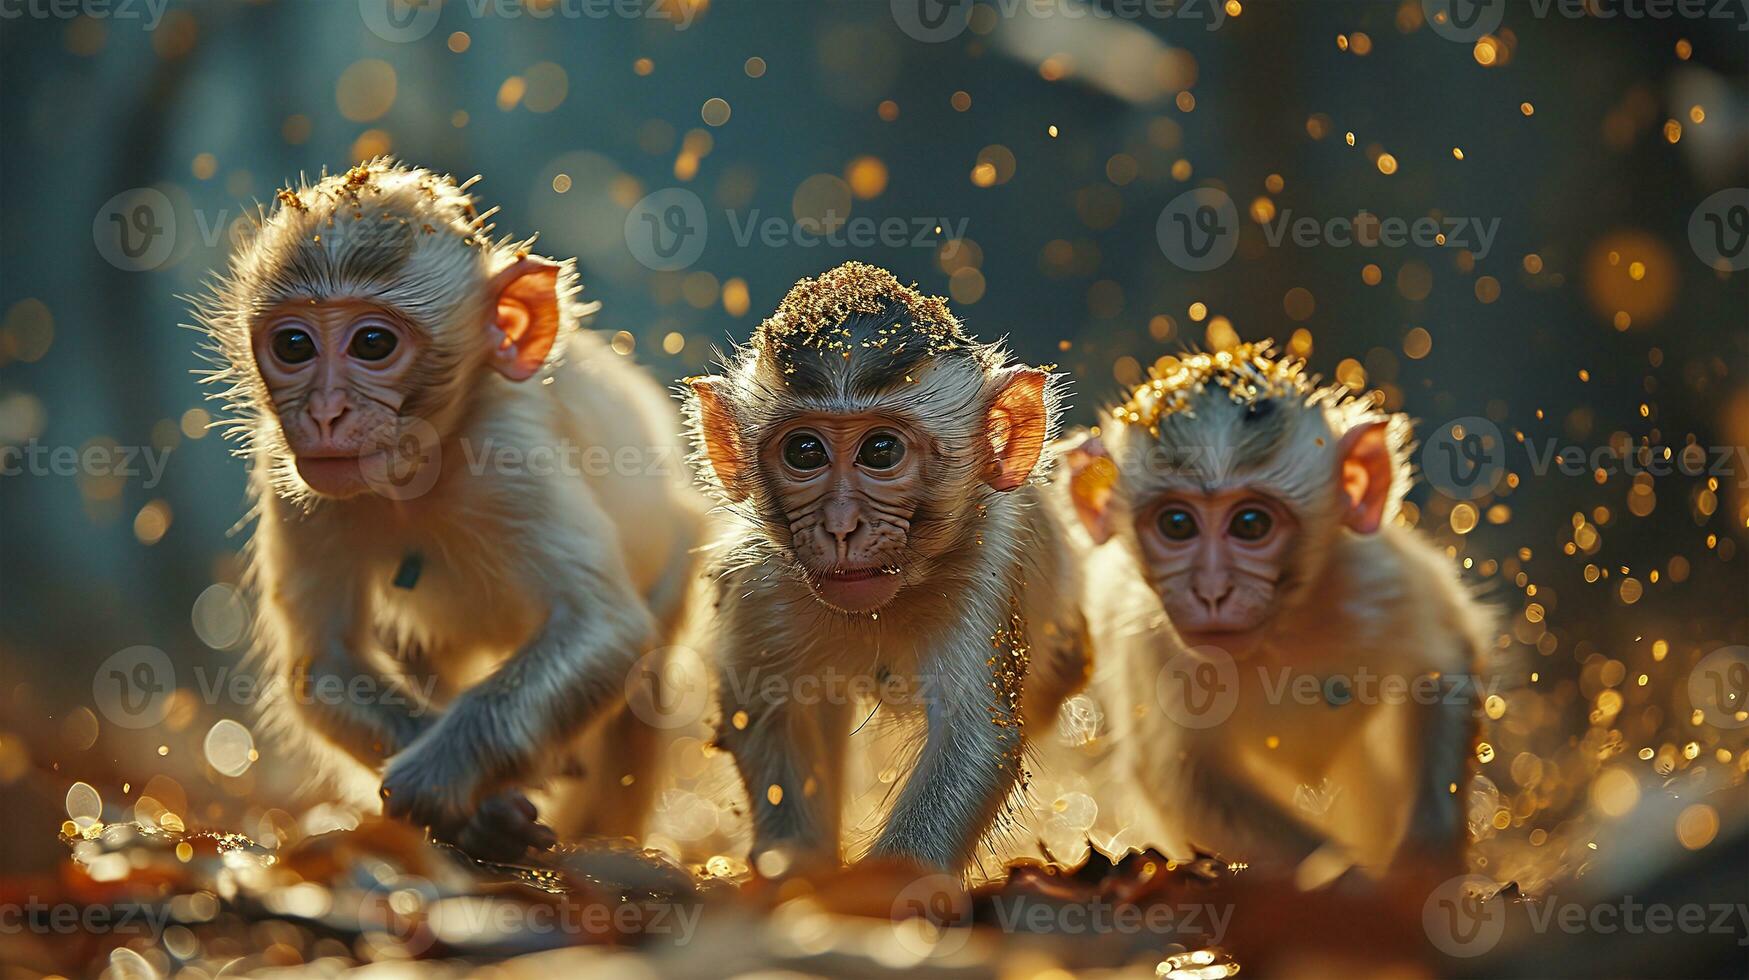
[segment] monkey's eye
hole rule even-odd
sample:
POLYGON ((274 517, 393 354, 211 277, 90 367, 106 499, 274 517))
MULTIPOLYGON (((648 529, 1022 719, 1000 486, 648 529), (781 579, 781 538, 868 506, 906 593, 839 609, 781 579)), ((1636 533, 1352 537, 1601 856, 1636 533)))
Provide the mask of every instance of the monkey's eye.
POLYGON ((360 330, 353 335, 350 345, 349 352, 352 356, 364 361, 378 361, 387 357, 398 347, 398 339, 392 331, 382 327, 370 326, 360 330))
POLYGON ((898 435, 888 432, 881 432, 873 435, 864 441, 860 446, 857 457, 858 464, 876 470, 885 470, 893 468, 903 459, 906 453, 906 447, 898 435))
POLYGON ((1195 518, 1190 511, 1180 508, 1169 508, 1159 515, 1157 522, 1163 536, 1172 541, 1185 541, 1197 536, 1198 530, 1195 518))
POLYGON ((287 364, 298 364, 307 362, 317 354, 314 340, 307 331, 299 328, 287 328, 275 332, 271 339, 271 348, 276 358, 287 364))
POLYGON ((1255 507, 1248 507, 1242 509, 1234 515, 1229 524, 1229 532, 1233 537, 1246 541, 1259 541, 1268 535, 1273 527, 1273 520, 1267 512, 1255 507))
POLYGON ((793 434, 786 439, 782 451, 784 461, 792 468, 803 471, 815 470, 825 466, 829 462, 824 441, 817 435, 811 432, 805 431, 793 434))

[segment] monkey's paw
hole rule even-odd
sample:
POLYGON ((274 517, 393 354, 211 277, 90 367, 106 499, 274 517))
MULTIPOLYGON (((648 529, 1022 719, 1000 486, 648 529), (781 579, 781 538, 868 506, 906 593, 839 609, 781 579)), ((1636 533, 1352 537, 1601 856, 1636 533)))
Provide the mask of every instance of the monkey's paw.
POLYGON ((456 753, 433 751, 434 744, 423 739, 390 760, 385 770, 380 790, 385 814, 421 826, 436 828, 461 827, 469 821, 470 809, 477 784, 474 776, 457 764, 456 753))
POLYGON ((441 835, 452 841, 470 856, 483 861, 508 862, 520 859, 530 850, 543 851, 551 849, 557 842, 556 834, 548 827, 538 822, 537 808, 522 792, 511 790, 484 800, 469 820, 453 834, 441 835))

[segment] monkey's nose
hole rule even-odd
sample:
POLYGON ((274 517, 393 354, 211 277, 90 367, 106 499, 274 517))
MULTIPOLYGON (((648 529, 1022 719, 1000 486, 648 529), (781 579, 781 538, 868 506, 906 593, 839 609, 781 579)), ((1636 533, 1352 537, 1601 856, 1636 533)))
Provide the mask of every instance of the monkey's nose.
POLYGON ((862 521, 856 507, 848 502, 827 504, 823 525, 826 531, 832 535, 836 541, 839 561, 845 560, 851 538, 862 525, 862 521))
POLYGON ((331 438, 334 427, 348 410, 347 400, 343 392, 331 390, 315 391, 310 397, 308 404, 308 413, 318 426, 321 436, 325 440, 331 438))
POLYGON ((1229 577, 1204 574, 1199 574, 1193 577, 1192 586, 1192 593, 1207 606, 1211 612, 1217 611, 1222 603, 1233 591, 1232 583, 1229 577))

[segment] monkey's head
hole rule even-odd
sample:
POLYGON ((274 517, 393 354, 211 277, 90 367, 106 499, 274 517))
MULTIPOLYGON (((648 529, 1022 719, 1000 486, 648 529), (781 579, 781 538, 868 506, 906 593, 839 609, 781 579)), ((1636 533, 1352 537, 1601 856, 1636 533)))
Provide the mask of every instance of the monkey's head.
POLYGON ((574 266, 530 255, 525 243, 490 239, 491 226, 454 179, 380 158, 316 182, 282 190, 196 310, 219 366, 212 377, 227 383, 234 428, 270 461, 275 487, 286 496, 350 497, 369 488, 369 473, 402 451, 412 424, 423 423, 441 439, 466 415, 483 372, 520 382, 540 374, 584 310, 572 300, 578 290, 574 266))
POLYGON ((1102 414, 1102 430, 1068 451, 1071 496, 1084 525, 1098 543, 1116 534, 1128 545, 1179 633, 1191 644, 1214 644, 1235 653, 1247 651, 1277 616, 1296 607, 1307 585, 1318 576, 1337 535, 1376 533, 1395 514, 1408 484, 1408 419, 1379 412, 1370 398, 1354 398, 1341 387, 1318 387, 1297 359, 1273 356, 1265 341, 1211 354, 1184 355, 1131 392, 1125 403, 1102 414))
POLYGON ((1010 363, 1001 346, 974 342, 940 297, 926 297, 877 267, 852 261, 795 286, 746 346, 733 352, 718 375, 688 379, 686 396, 689 427, 715 494, 757 528, 760 553, 781 555, 820 601, 842 612, 871 612, 928 578, 946 557, 977 545, 978 517, 990 496, 1028 483, 1056 420, 1057 385, 1047 372, 1010 363))

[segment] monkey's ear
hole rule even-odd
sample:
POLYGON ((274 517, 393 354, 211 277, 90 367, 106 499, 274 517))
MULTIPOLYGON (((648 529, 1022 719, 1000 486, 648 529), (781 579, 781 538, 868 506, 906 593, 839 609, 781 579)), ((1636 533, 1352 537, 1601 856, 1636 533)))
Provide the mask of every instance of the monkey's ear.
POLYGON ((1095 544, 1104 544, 1112 535, 1110 502, 1115 488, 1117 472, 1115 464, 1100 437, 1096 435, 1089 435, 1064 453, 1069 472, 1069 491, 1076 513, 1095 544))
POLYGON ((491 365, 512 381, 522 381, 534 376, 546 362, 560 332, 561 318, 558 290, 561 265, 549 259, 531 255, 520 259, 494 276, 487 285, 488 295, 494 298, 495 318, 486 331, 491 347, 491 365))
POLYGON ((1342 517, 1343 524, 1360 534, 1376 533, 1382 525, 1385 508, 1390 496, 1396 468, 1387 436, 1389 422, 1380 420, 1356 426, 1343 437, 1339 446, 1339 475, 1347 505, 1342 517))
POLYGON ((719 481, 731 502, 740 502, 748 496, 741 470, 742 453, 739 422, 726 400, 718 391, 718 386, 730 383, 717 375, 688 378, 684 383, 688 385, 697 401, 697 419, 706 454, 719 481))
POLYGON ((992 461, 984 481, 997 491, 1010 491, 1024 484, 1040 460, 1049 426, 1046 388, 1048 377, 1045 372, 1032 368, 1016 367, 1008 369, 1008 377, 995 399, 986 420, 986 434, 992 453, 992 461))

